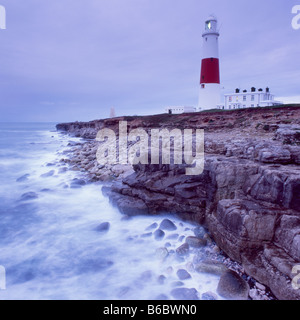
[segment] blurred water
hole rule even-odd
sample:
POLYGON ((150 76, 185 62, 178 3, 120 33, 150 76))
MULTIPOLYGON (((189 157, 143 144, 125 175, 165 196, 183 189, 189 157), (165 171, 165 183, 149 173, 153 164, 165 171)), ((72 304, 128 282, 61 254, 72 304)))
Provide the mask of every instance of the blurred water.
MULTIPOLYGON (((139 217, 124 219, 117 209, 111 206, 108 199, 102 195, 100 184, 88 184, 78 188, 70 188, 70 182, 81 174, 71 171, 60 170, 65 165, 58 161, 63 157, 61 152, 66 149, 70 140, 76 141, 80 139, 67 137, 55 131, 55 123, 0 124, 0 264, 6 268, 6 290, 0 290, 0 299, 151 299, 161 298, 172 299, 170 292, 178 284, 177 269, 186 268, 187 260, 178 260, 172 251, 184 242, 184 237, 193 235, 192 229, 196 226, 188 223, 184 223, 173 217, 169 217, 177 226, 177 231, 165 231, 166 235, 162 240, 156 240, 147 227, 155 222, 159 224, 165 217, 159 216, 139 217), (156 250, 167 245, 170 255, 164 261, 157 256, 156 250), (97 231, 97 226, 103 222, 110 222, 110 228, 103 232, 97 231), (180 241, 174 234, 184 236, 180 241), (164 279, 164 285, 158 279, 164 279)), ((191 278, 183 281, 182 285, 187 288, 196 288, 199 294, 209 291, 216 292, 219 277, 193 272, 191 278)))

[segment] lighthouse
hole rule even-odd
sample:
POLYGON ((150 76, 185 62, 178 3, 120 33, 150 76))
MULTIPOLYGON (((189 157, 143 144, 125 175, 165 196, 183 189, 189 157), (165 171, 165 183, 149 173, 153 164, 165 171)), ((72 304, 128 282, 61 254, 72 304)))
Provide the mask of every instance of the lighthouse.
POLYGON ((217 20, 214 16, 210 16, 205 22, 205 29, 202 35, 203 39, 202 60, 201 64, 200 87, 199 100, 198 107, 199 111, 207 110, 211 109, 215 109, 220 102, 221 91, 220 84, 219 59, 219 54, 218 43, 219 33, 217 27, 217 20))

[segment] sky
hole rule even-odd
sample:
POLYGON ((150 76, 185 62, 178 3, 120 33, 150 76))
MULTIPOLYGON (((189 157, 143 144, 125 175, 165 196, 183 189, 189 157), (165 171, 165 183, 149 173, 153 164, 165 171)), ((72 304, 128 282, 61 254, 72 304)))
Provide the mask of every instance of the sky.
POLYGON ((300 29, 296 30, 292 27, 292 7, 300 4, 299 0, 115 0, 0 0, 6 12, 6 29, 0 29, 0 121, 41 121, 52 122, 85 121, 110 117, 110 110, 113 106, 117 116, 128 115, 142 115, 163 113, 166 106, 197 106, 198 100, 202 46, 202 35, 205 19, 212 14, 217 16, 220 29, 219 47, 222 94, 233 92, 237 87, 244 89, 269 87, 277 100, 285 102, 300 102, 300 29))

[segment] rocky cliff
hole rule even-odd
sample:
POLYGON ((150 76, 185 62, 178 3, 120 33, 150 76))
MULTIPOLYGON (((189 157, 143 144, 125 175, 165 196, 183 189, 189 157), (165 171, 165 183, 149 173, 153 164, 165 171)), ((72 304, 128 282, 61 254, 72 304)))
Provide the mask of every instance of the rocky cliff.
POLYGON ((106 192, 121 211, 129 215, 140 214, 155 214, 161 212, 169 212, 179 214, 182 218, 195 221, 207 227, 218 245, 230 258, 242 264, 247 274, 253 277, 268 287, 278 299, 300 299, 300 290, 293 289, 292 280, 296 275, 292 273, 293 267, 300 264, 300 106, 256 109, 176 115, 162 115, 143 117, 124 117, 80 123, 59 124, 56 129, 91 140, 82 147, 73 150, 76 157, 63 160, 72 164, 74 169, 86 171, 92 181, 112 181, 111 187, 106 192), (204 172, 198 176, 186 176, 183 166, 173 165, 136 165, 132 168, 128 166, 100 166, 96 160, 97 144, 94 139, 99 129, 107 127, 116 131, 120 120, 127 120, 129 130, 141 127, 147 130, 154 128, 205 129, 205 161, 204 172))

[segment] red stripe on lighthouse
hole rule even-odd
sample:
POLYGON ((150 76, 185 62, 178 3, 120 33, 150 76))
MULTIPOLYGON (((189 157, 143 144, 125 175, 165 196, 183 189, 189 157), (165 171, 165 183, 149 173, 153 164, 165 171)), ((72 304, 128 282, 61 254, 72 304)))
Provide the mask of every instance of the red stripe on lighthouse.
POLYGON ((200 84, 206 83, 215 83, 220 84, 219 64, 219 59, 215 58, 207 58, 202 60, 200 84))

